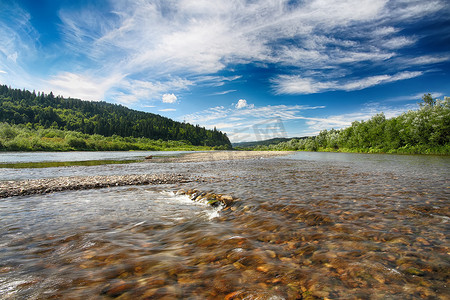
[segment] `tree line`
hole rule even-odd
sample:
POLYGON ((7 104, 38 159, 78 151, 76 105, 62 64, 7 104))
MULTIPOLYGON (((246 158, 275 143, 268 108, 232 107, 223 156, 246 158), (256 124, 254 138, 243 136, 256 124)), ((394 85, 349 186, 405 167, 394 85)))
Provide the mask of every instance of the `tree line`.
POLYGON ((429 93, 422 97, 419 109, 406 112, 397 117, 387 119, 383 113, 377 114, 367 121, 355 121, 347 128, 336 130, 322 130, 317 136, 300 139, 293 139, 273 145, 265 146, 255 146, 253 150, 277 150, 332 151, 374 153, 434 154, 450 154, 450 98, 445 96, 444 100, 433 99, 429 93))
POLYGON ((28 125, 22 124, 17 125, 0 122, 0 151, 88 151, 123 151, 134 150, 157 151, 181 151, 205 150, 222 149, 223 146, 216 146, 212 147, 206 146, 193 146, 192 144, 181 141, 175 141, 155 140, 141 137, 137 138, 131 137, 123 137, 115 135, 108 137, 96 134, 90 135, 74 131, 61 130, 50 128, 34 128, 28 125))
POLYGON ((27 90, 13 89, 5 85, 0 85, 0 121, 11 125, 24 124, 29 128, 37 129, 46 128, 78 132, 91 135, 98 135, 107 137, 116 136, 168 141, 181 141, 186 144, 191 144, 197 146, 214 146, 225 149, 231 148, 231 144, 226 134, 216 130, 208 130, 198 125, 195 126, 187 123, 177 122, 165 117, 155 114, 133 110, 120 105, 103 102, 86 101, 58 96, 54 96, 52 92, 48 94, 27 90))

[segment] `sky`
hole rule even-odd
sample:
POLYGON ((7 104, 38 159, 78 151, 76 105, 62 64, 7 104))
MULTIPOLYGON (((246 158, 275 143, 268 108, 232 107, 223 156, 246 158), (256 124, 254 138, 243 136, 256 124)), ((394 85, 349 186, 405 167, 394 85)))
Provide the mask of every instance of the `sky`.
POLYGON ((356 120, 366 120, 375 114, 383 112, 389 118, 411 109, 416 109, 423 93, 431 93, 435 99, 450 95, 450 3, 446 0, 316 0, 306 1, 284 0, 48 0, 0 0, 0 83, 16 88, 32 90, 86 100, 121 104, 127 107, 226 132, 232 142, 263 140, 275 137, 297 137, 314 135, 324 129, 344 128, 356 120))

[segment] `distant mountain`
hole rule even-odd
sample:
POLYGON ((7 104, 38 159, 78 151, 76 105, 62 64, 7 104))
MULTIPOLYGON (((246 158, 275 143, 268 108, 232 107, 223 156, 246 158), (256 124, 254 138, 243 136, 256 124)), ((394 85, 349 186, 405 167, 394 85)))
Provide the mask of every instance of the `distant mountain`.
POLYGON ((55 97, 52 93, 48 94, 31 92, 26 90, 12 89, 4 85, 0 85, 0 122, 6 122, 12 124, 26 124, 33 127, 40 127, 76 131, 88 134, 97 134, 105 136, 111 136, 116 135, 124 137, 144 137, 157 140, 164 140, 185 141, 195 145, 218 146, 222 148, 231 148, 231 144, 226 134, 216 130, 208 130, 202 127, 180 122, 155 114, 133 110, 120 105, 103 102, 85 101, 71 98, 55 97))
POLYGON ((281 138, 274 138, 266 140, 260 141, 242 142, 236 143, 234 143, 231 145, 235 148, 253 148, 260 145, 265 146, 278 144, 282 142, 285 142, 294 139, 304 139, 308 137, 283 138, 279 137, 281 138))

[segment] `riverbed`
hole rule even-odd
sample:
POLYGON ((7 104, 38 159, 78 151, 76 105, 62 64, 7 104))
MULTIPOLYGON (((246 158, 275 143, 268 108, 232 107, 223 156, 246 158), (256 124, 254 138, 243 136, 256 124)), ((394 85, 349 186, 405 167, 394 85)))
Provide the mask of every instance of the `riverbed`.
POLYGON ((414 156, 300 152, 279 157, 261 157, 235 161, 232 156, 225 160, 162 162, 149 161, 129 164, 60 167, 39 169, 0 169, 1 180, 18 180, 52 178, 63 176, 106 176, 175 174, 195 180, 167 184, 124 186, 14 197, 0 199, 0 295, 6 299, 46 299, 51 298, 86 299, 161 299, 327 299, 448 299, 450 277, 449 243, 450 223, 450 157, 414 156), (200 192, 231 195, 236 201, 232 205, 211 207, 206 201, 192 201, 200 192))

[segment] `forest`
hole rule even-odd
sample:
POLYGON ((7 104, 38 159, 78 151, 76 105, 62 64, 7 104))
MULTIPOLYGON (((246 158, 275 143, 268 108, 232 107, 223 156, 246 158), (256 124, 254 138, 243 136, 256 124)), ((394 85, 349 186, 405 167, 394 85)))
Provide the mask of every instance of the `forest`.
POLYGON ((396 117, 387 119, 383 113, 378 114, 366 121, 354 121, 349 127, 342 129, 323 130, 316 136, 300 139, 293 139, 273 145, 259 145, 251 149, 256 150, 328 151, 345 152, 376 153, 421 154, 450 154, 450 98, 446 97, 442 100, 432 98, 431 94, 424 94, 418 110, 411 110, 396 117))
POLYGON ((12 125, 24 124, 22 128, 15 127, 15 131, 28 128, 30 134, 32 130, 50 129, 76 132, 94 136, 131 138, 135 139, 140 138, 149 140, 172 141, 178 141, 186 145, 216 147, 222 149, 230 149, 231 145, 227 135, 217 130, 208 130, 203 127, 174 121, 168 118, 155 114, 133 110, 120 105, 103 102, 90 101, 54 96, 52 92, 48 94, 32 92, 25 90, 13 89, 5 85, 0 85, 0 122, 12 125))
POLYGON ((5 123, 0 123, 0 151, 101 151, 125 151, 134 150, 157 151, 179 151, 210 150, 225 149, 224 145, 211 147, 207 146, 195 146, 187 142, 177 141, 154 140, 147 138, 122 137, 115 135, 108 137, 96 134, 93 135, 85 134, 79 132, 40 127, 36 129, 29 125, 21 124, 16 125, 5 123))

